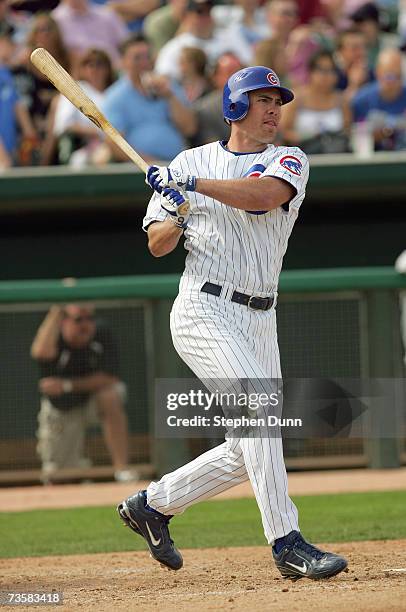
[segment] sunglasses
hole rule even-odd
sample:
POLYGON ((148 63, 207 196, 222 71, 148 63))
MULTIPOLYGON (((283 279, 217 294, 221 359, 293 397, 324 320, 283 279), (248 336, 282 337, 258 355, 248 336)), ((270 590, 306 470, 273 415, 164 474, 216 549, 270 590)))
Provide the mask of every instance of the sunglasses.
POLYGON ((86 322, 86 323, 90 322, 94 322, 94 317, 90 315, 84 315, 80 316, 73 317, 69 316, 64 317, 70 319, 74 322, 74 323, 79 324, 86 322))
POLYGON ((385 73, 387 74, 383 74, 381 78, 385 81, 388 82, 397 82, 401 80, 402 80, 402 75, 395 73, 385 73))

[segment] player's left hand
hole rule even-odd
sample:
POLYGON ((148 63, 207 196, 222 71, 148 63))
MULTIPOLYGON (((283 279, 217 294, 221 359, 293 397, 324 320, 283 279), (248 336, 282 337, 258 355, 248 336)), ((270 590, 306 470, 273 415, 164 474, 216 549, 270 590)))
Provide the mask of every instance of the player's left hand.
POLYGON ((147 171, 146 176, 146 183, 156 191, 161 194, 164 188, 185 191, 195 191, 196 187, 196 177, 191 175, 183 174, 177 170, 166 167, 150 166, 147 171))
POLYGON ((161 207, 170 214, 171 221, 178 227, 184 229, 186 228, 190 214, 190 203, 183 193, 177 190, 171 189, 165 189, 162 193, 166 201, 161 201, 161 207))

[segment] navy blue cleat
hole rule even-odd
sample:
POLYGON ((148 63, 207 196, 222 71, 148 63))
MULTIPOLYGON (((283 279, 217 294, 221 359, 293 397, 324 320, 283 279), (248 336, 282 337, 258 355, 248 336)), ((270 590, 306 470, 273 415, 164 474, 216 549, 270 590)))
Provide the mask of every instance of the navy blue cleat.
POLYGON ((344 570, 347 566, 347 561, 342 557, 333 553, 325 552, 305 541, 299 531, 293 531, 283 538, 283 547, 277 553, 273 547, 273 555, 276 566, 279 570, 283 577, 290 578, 294 580, 304 577, 315 580, 332 577, 344 570))
POLYGON ((116 507, 122 521, 135 532, 146 540, 152 557, 160 563, 170 569, 175 570, 179 570, 183 564, 183 559, 181 555, 174 545, 173 541, 170 537, 168 525, 171 516, 167 516, 146 507, 146 491, 139 491, 139 492, 123 501, 116 507))

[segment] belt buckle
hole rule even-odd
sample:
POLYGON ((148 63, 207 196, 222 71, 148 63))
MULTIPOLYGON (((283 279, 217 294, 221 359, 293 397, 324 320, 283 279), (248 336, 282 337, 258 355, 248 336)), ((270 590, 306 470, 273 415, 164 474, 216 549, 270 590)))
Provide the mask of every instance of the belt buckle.
POLYGON ((247 303, 248 308, 255 310, 257 310, 257 308, 255 308, 255 307, 251 305, 251 301, 254 299, 255 299, 256 296, 250 296, 249 300, 248 301, 248 305, 247 303))

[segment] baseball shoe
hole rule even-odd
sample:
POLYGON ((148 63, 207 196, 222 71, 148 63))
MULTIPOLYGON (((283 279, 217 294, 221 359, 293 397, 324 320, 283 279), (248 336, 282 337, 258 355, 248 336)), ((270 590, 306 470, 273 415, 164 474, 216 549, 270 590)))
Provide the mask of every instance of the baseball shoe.
POLYGON ((138 493, 122 501, 117 507, 118 514, 128 528, 129 527, 136 533, 142 536, 147 542, 152 557, 166 567, 173 570, 179 570, 183 564, 183 559, 181 555, 174 545, 173 541, 170 537, 168 525, 171 516, 167 516, 146 507, 146 491, 139 491, 138 493))
POLYGON ((333 553, 325 552, 305 541, 299 531, 293 531, 285 537, 284 547, 277 553, 273 549, 273 555, 276 565, 283 577, 290 578, 296 580, 303 577, 315 580, 324 578, 328 578, 336 575, 347 567, 347 561, 342 557, 333 553))

